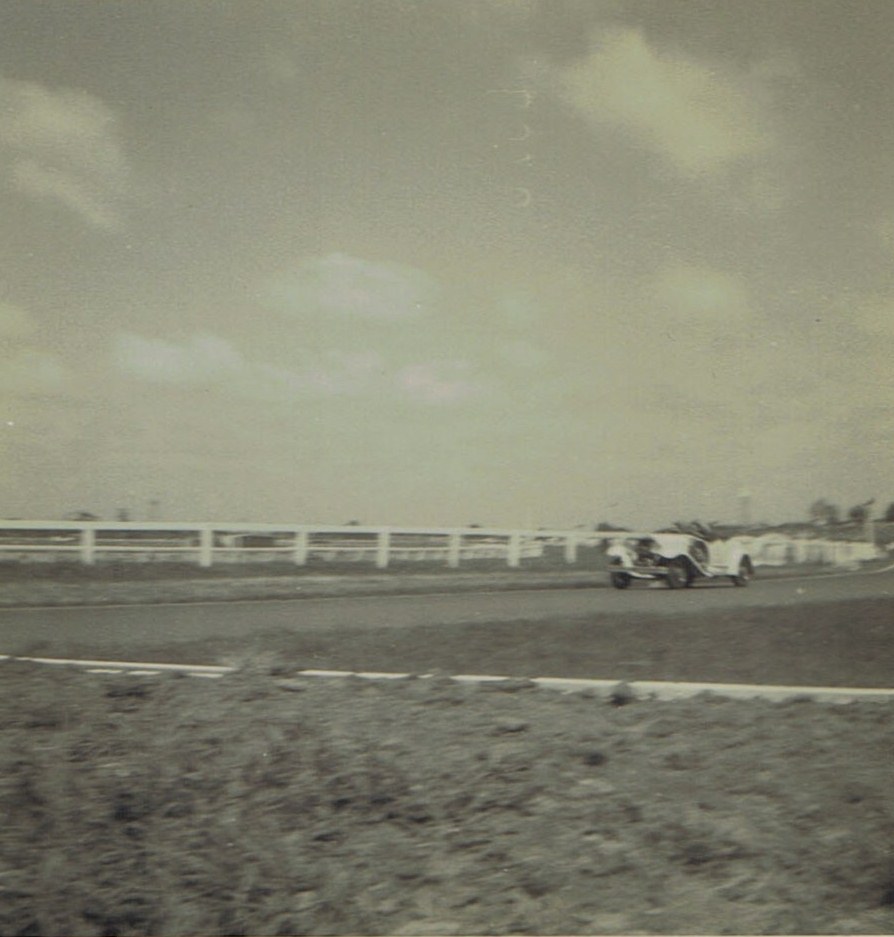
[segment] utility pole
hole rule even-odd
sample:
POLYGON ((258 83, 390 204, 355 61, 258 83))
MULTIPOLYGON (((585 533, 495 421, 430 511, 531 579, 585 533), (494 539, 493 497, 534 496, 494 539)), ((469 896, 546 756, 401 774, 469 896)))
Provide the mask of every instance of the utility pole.
POLYGON ((872 516, 872 507, 876 500, 872 498, 861 505, 865 511, 863 529, 864 538, 868 542, 875 545, 875 535, 874 520, 872 516))
POLYGON ((738 493, 739 507, 739 519, 741 524, 746 527, 751 526, 751 502, 752 496, 749 490, 743 489, 738 493))

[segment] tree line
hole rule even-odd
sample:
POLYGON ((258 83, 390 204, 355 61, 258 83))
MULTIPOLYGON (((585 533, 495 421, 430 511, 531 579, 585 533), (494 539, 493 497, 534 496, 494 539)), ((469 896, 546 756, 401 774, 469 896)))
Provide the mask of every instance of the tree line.
MULTIPOLYGON (((809 508, 809 519, 815 524, 837 524, 847 521, 854 523, 865 523, 871 517, 871 507, 876 502, 874 498, 850 507, 844 516, 839 506, 823 498, 814 501, 809 508)), ((881 518, 885 522, 894 522, 894 502, 890 502, 881 518)))

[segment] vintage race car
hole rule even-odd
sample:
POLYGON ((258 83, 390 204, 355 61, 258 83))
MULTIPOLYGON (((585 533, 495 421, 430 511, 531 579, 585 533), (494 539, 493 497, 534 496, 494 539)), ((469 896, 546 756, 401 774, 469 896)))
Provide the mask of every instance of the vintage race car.
POLYGON ((753 564, 748 552, 748 541, 738 538, 727 540, 707 540, 684 533, 657 533, 619 538, 610 543, 607 550, 610 579, 614 588, 625 589, 636 580, 663 580, 670 589, 690 587, 698 579, 729 578, 735 586, 746 586, 754 574, 753 564))

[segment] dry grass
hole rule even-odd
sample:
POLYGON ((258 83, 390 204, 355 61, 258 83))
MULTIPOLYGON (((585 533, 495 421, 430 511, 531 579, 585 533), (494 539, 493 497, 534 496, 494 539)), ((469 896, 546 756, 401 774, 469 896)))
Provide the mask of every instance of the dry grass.
POLYGON ((0 859, 0 933, 13 935, 668 933, 891 933, 894 923, 890 842, 894 842, 889 705, 745 704, 705 698, 669 705, 640 702, 618 707, 585 695, 561 696, 521 681, 486 687, 459 686, 445 679, 376 684, 303 679, 262 655, 242 660, 242 671, 223 680, 94 675, 15 662, 0 664, 0 772, 4 793, 0 859))

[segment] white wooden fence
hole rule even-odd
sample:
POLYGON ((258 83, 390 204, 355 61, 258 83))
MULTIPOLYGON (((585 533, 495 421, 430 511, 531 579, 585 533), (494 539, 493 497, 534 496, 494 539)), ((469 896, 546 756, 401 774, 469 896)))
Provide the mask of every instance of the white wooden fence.
MULTIPOLYGON (((538 530, 483 528, 424 528, 214 523, 39 521, 0 521, 0 558, 54 561, 72 555, 85 565, 94 565, 99 557, 119 556, 143 561, 184 560, 209 568, 216 562, 286 559, 298 566, 305 566, 311 557, 372 561, 382 570, 395 560, 437 560, 454 569, 465 559, 502 559, 511 567, 518 567, 523 559, 541 557, 548 548, 559 551, 566 564, 577 563, 579 547, 599 547, 604 541, 621 536, 644 536, 633 532, 593 532, 582 530, 538 530)), ((873 544, 770 536, 749 538, 754 565, 779 565, 791 563, 824 563, 845 566, 876 557, 879 552, 873 544)))
POLYGON ((522 559, 543 555, 546 543, 561 544, 566 562, 575 563, 579 544, 598 545, 604 537, 581 531, 535 531, 473 528, 420 528, 212 523, 37 521, 0 521, 0 554, 51 559, 74 555, 85 565, 94 565, 100 556, 132 554, 144 559, 192 559, 204 568, 221 561, 265 557, 269 559, 284 558, 301 567, 312 557, 373 560, 377 568, 385 568, 395 559, 442 559, 450 568, 459 566, 461 559, 504 558, 510 567, 519 566, 522 559))
POLYGON ((792 538, 770 534, 751 538, 751 550, 759 565, 770 566, 779 566, 793 564, 828 564, 847 567, 877 558, 884 554, 877 546, 869 542, 859 541, 830 540, 807 538, 792 538))

